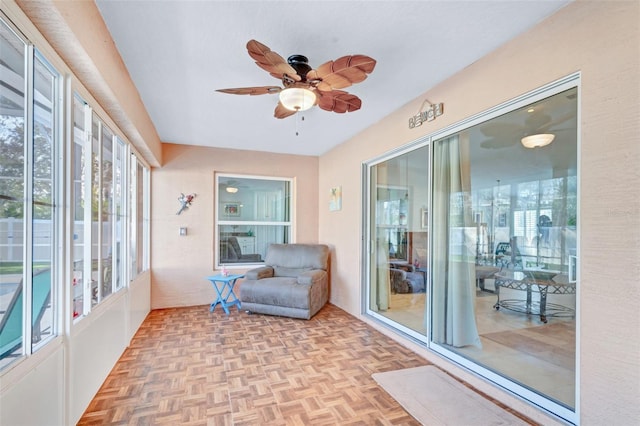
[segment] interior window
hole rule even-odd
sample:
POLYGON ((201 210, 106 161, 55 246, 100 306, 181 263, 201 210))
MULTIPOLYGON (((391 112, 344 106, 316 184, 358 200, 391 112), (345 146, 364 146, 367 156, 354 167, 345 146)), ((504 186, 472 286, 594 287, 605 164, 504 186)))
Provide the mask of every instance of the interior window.
POLYGON ((267 248, 271 243, 290 243, 291 239, 292 182, 288 179, 252 177, 218 174, 216 178, 217 186, 217 242, 216 265, 232 268, 236 266, 245 267, 250 264, 260 264, 264 262, 267 248))

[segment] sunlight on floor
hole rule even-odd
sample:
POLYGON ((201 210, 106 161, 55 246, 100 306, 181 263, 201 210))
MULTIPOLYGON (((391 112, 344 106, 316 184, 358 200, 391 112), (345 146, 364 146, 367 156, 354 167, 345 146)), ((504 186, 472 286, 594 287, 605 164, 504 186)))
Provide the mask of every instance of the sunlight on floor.
MULTIPOLYGON (((496 295, 490 292, 478 291, 476 299, 476 321, 482 344, 482 349, 474 347, 450 348, 455 352, 485 367, 508 377, 526 387, 531 388, 560 403, 571 407, 575 407, 575 319, 550 317, 547 324, 542 323, 538 315, 528 315, 503 309, 497 310, 493 307, 496 301, 496 295)), ((424 323, 426 293, 391 295, 390 309, 382 314, 386 317, 421 334, 427 334, 424 323)), ((568 295, 559 303, 568 304, 575 303, 568 295)))

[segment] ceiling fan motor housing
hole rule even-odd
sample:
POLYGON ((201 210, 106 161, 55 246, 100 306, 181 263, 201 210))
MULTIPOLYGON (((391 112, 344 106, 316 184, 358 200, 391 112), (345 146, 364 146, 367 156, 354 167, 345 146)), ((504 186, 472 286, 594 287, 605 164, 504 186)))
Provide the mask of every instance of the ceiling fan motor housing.
POLYGON ((297 74, 303 79, 301 80, 305 82, 307 73, 313 69, 309 66, 307 57, 299 54, 295 54, 288 57, 287 62, 295 69, 297 74))

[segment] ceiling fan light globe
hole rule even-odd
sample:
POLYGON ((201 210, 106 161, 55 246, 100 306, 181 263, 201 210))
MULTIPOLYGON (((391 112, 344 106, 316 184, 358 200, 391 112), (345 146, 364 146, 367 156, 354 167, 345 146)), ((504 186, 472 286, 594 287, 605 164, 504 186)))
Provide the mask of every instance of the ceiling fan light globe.
POLYGON ((302 88, 294 87, 292 88, 286 88, 279 93, 279 99, 281 104, 287 109, 293 111, 304 111, 309 109, 315 105, 316 101, 316 96, 314 92, 308 89, 302 88))
POLYGON ((554 140, 555 136, 554 134, 535 134, 533 135, 527 136, 521 139, 522 145, 527 148, 531 148, 542 147, 550 144, 554 140))

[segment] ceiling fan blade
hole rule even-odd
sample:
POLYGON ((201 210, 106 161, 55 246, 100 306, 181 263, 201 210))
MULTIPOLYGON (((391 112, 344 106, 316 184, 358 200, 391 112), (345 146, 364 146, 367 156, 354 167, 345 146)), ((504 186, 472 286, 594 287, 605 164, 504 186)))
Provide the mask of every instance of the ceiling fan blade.
POLYGON ((282 79, 285 74, 296 81, 300 81, 301 77, 297 75, 296 70, 283 58, 275 52, 271 51, 269 47, 255 40, 250 40, 246 46, 249 54, 256 62, 258 66, 271 74, 274 78, 282 79))
POLYGON ((283 88, 276 86, 260 86, 256 87, 233 88, 223 89, 217 89, 216 91, 224 93, 242 95, 255 95, 272 94, 280 92, 283 88))
POLYGON ((280 119, 282 119, 290 116, 296 113, 298 111, 293 111, 288 109, 283 106, 281 102, 278 102, 274 112, 274 117, 280 119))
POLYGON ((500 149, 507 148, 516 144, 517 139, 507 138, 491 138, 480 143, 480 147, 487 149, 500 149))
POLYGON ((344 56, 334 61, 330 61, 323 64, 315 70, 310 71, 307 75, 307 80, 322 80, 317 86, 318 90, 327 91, 349 87, 353 84, 358 83, 366 79, 368 75, 375 69, 376 62, 373 58, 363 55, 352 55, 348 56, 344 56))
POLYGON ((515 138, 523 133, 523 127, 518 124, 493 120, 487 123, 483 123, 480 128, 481 131, 485 136, 495 138, 506 137, 510 137, 515 138))
POLYGON ((544 127, 548 127, 551 122, 551 117, 547 114, 543 112, 537 112, 537 111, 528 115, 525 121, 525 127, 530 130, 535 131, 544 127))
POLYGON ((328 91, 321 91, 319 90, 315 92, 318 94, 318 106, 322 109, 328 111, 332 111, 337 113, 341 113, 357 111, 361 108, 362 101, 356 96, 340 90, 328 91))
POLYGON ((551 120, 544 126, 537 130, 541 132, 547 132, 545 133, 556 131, 554 127, 567 122, 574 127, 578 126, 577 125, 577 118, 575 112, 570 112, 566 114, 551 120))

